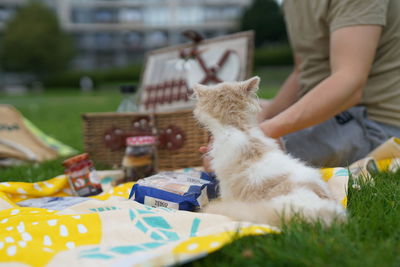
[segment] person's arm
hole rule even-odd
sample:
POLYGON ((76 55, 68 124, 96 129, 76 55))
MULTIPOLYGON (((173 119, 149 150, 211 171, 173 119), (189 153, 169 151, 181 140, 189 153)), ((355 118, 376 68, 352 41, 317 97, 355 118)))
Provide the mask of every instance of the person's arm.
POLYGON ((331 75, 321 82, 298 101, 281 113, 269 120, 264 122, 260 126, 266 135, 275 138, 309 127, 322 122, 355 105, 361 100, 363 88, 365 85, 372 65, 376 50, 382 30, 381 26, 369 25, 353 26, 338 29, 331 34, 330 49, 330 53, 331 75))
POLYGON ((299 76, 300 60, 298 56, 294 56, 295 65, 292 72, 287 78, 281 88, 277 94, 274 99, 273 99, 265 106, 261 112, 262 121, 266 119, 269 119, 275 116, 293 104, 298 99, 299 81, 299 76))

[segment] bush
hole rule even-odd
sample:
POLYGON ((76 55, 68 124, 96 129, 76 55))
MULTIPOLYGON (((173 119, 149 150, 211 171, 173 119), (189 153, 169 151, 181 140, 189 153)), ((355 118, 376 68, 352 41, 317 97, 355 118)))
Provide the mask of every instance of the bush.
POLYGON ((255 40, 255 44, 257 48, 269 42, 281 42, 287 40, 287 34, 282 11, 276 0, 254 0, 250 6, 245 11, 242 17, 241 22, 241 30, 254 30, 256 33, 255 40))
POLYGON ((3 34, 0 55, 0 63, 5 71, 33 74, 40 78, 44 78, 52 74, 65 70, 73 56, 74 52, 72 41, 68 35, 62 31, 57 18, 51 9, 37 1, 32 1, 18 10, 14 17, 7 23, 3 34))
MULTIPOLYGON (((85 71, 73 70, 67 71, 61 74, 54 75, 44 81, 45 87, 52 88, 71 88, 78 89, 80 79, 84 76, 89 76, 93 81, 96 88, 100 87, 106 84, 127 82, 135 84, 138 84, 140 80, 142 68, 142 64, 136 64, 130 66, 118 68, 114 68, 102 70, 85 71)), ((257 48, 254 55, 254 68, 266 66, 285 66, 293 64, 292 54, 290 46, 287 44, 282 44, 278 45, 274 44, 257 48)))
POLYGON ((138 83, 140 79, 142 65, 140 64, 119 68, 115 68, 103 70, 84 71, 74 70, 68 71, 58 75, 55 75, 44 81, 44 86, 52 88, 78 88, 80 87, 79 83, 81 78, 84 76, 90 77, 93 81, 95 87, 99 87, 103 85, 108 83, 123 82, 138 83))
POLYGON ((256 49, 254 55, 254 66, 255 68, 263 66, 278 66, 293 65, 293 56, 291 48, 288 44, 283 44, 281 45, 270 45, 261 47, 256 49))

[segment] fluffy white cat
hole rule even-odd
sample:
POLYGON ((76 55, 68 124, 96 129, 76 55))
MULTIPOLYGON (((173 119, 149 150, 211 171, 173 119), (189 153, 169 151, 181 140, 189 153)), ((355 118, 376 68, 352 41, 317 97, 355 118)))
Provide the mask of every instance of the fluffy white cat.
POLYGON ((202 212, 225 215, 237 220, 280 226, 282 222, 288 222, 294 215, 299 216, 310 222, 318 220, 329 226, 335 219, 343 222, 346 218, 346 213, 344 209, 332 195, 326 184, 322 179, 319 171, 306 165, 282 151, 274 139, 266 137, 260 129, 256 120, 256 116, 260 109, 256 94, 260 80, 258 76, 243 82, 226 82, 211 86, 197 85, 193 88, 197 103, 194 112, 196 119, 211 132, 214 138, 209 153, 212 159, 211 165, 215 172, 220 183, 220 200, 212 201, 202 212))

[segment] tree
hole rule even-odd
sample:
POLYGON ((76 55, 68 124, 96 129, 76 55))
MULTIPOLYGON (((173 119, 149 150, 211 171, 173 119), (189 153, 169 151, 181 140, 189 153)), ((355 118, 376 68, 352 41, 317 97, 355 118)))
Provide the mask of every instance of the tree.
POLYGON ((259 46, 268 42, 283 42, 287 40, 286 30, 282 12, 278 3, 274 0, 254 0, 252 5, 244 12, 241 22, 241 30, 255 30, 256 34, 256 46, 259 46))
POLYGON ((21 72, 33 74, 39 78, 43 78, 63 70, 66 68, 73 55, 73 48, 71 39, 61 29, 56 16, 51 9, 36 1, 32 1, 17 11, 15 15, 9 22, 6 27, 2 40, 2 46, 0 49, 0 61, 4 70, 15 72, 21 72))

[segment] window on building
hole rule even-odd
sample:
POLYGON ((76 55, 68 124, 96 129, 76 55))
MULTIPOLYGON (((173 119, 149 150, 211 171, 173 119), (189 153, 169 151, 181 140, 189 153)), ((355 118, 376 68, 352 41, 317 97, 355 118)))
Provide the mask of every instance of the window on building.
POLYGON ((199 6, 182 6, 178 8, 177 17, 177 23, 181 25, 194 25, 199 24, 204 22, 204 9, 199 6))
POLYGON ((110 33, 96 33, 95 35, 95 39, 96 45, 98 49, 111 49, 113 46, 113 35, 110 33))
POLYGON ((94 49, 96 46, 96 41, 95 36, 91 33, 83 33, 76 35, 76 39, 79 47, 83 49, 94 49))
POLYGON ((97 9, 99 10, 95 10, 94 14, 95 22, 100 23, 110 23, 115 22, 115 11, 110 9, 97 9))
POLYGON ((2 7, 0 7, 0 22, 4 22, 10 19, 13 14, 14 14, 14 10, 9 9, 2 7))
POLYGON ((236 6, 232 6, 230 7, 226 7, 222 9, 222 16, 227 19, 234 19, 238 18, 241 14, 241 8, 240 8, 236 6))
POLYGON ((143 38, 144 40, 143 34, 142 34, 138 32, 129 32, 124 35, 124 42, 127 48, 138 48, 143 46, 143 38))
POLYGON ((75 8, 73 9, 72 10, 72 21, 75 23, 92 23, 93 21, 93 15, 91 10, 86 8, 75 8))
POLYGON ((148 34, 147 38, 146 43, 148 47, 155 47, 164 46, 167 44, 168 40, 168 36, 166 32, 160 31, 156 31, 148 34))
POLYGON ((120 22, 126 22, 124 23, 131 22, 137 22, 142 20, 143 18, 143 14, 142 10, 134 8, 128 8, 124 9, 121 9, 119 14, 119 18, 120 22))
POLYGON ((219 18, 221 14, 220 9, 219 7, 206 7, 204 11, 205 20, 213 20, 219 18))
POLYGON ((154 6, 150 7, 149 7, 145 10, 144 19, 145 24, 150 25, 164 25, 169 24, 169 9, 165 7, 154 6))

